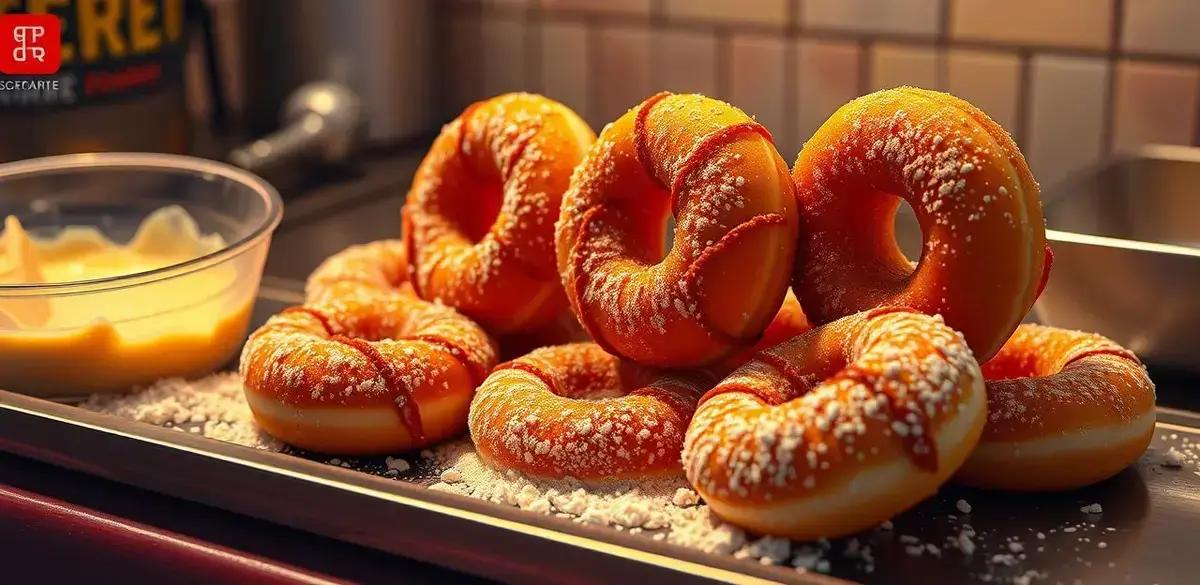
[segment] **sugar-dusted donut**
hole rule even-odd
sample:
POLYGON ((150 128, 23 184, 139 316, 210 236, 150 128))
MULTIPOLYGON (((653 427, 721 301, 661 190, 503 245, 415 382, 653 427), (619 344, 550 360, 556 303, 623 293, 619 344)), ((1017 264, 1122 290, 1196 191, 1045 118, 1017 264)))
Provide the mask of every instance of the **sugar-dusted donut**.
POLYGON ((956 481, 984 488, 1029 491, 1065 490, 1080 487, 1106 479, 1133 463, 1146 449, 1152 438, 1156 418, 1154 385, 1134 353, 1099 335, 1024 323, 993 358, 983 365, 988 397, 988 421, 979 444, 956 476, 956 481))
POLYGON ((699 395, 711 385, 703 376, 661 373, 612 356, 592 342, 542 348, 497 367, 480 387, 470 408, 469 427, 479 455, 494 465, 515 469, 532 476, 584 479, 644 478, 648 476, 678 473, 683 436, 699 395))
POLYGON ((766 130, 737 108, 703 96, 660 94, 648 99, 606 127, 573 176, 556 229, 557 264, 572 308, 594 340, 609 352, 650 366, 681 367, 708 364, 753 344, 778 310, 786 289, 793 259, 797 224, 793 189, 787 169, 766 130), (664 232, 670 214, 676 218, 673 246, 664 256, 664 232))
POLYGON ((536 94, 506 94, 471 105, 456 119, 444 127, 418 169, 404 209, 404 236, 413 270, 412 281, 420 297, 454 307, 495 334, 527 332, 541 328, 558 317, 566 306, 556 267, 553 233, 561 201, 572 171, 594 139, 592 129, 567 107, 536 94))
POLYGON ((1016 144, 998 124, 967 102, 947 94, 904 86, 863 96, 843 106, 821 126, 800 152, 793 171, 800 209, 801 224, 794 289, 811 320, 821 323, 880 305, 907 306, 929 314, 942 314, 947 324, 963 333, 977 358, 984 361, 995 353, 1027 314, 1041 288, 1049 266, 1039 188, 1016 144), (893 217, 901 200, 908 201, 921 225, 924 247, 915 269, 895 244, 893 217))
POLYGON ((350 288, 361 288, 368 292, 393 292, 412 293, 413 289, 408 281, 408 265, 403 240, 381 240, 364 244, 351 246, 323 261, 307 280, 305 288, 306 303, 348 294, 350 288))
POLYGON ((960 334, 944 325, 941 319, 892 307, 856 314, 822 326, 765 351, 730 375, 702 398, 686 436, 683 461, 687 477, 719 517, 754 531, 803 539, 840 536, 862 530, 887 519, 931 495, 964 462, 979 437, 986 418, 983 379, 978 365, 960 334))
POLYGON ((360 288, 347 288, 355 293, 283 310, 252 334, 244 347, 240 365, 246 398, 258 424, 268 433, 289 444, 317 452, 354 455, 383 454, 419 448, 463 433, 473 391, 496 361, 496 349, 482 328, 452 309, 402 293, 370 294, 360 288))

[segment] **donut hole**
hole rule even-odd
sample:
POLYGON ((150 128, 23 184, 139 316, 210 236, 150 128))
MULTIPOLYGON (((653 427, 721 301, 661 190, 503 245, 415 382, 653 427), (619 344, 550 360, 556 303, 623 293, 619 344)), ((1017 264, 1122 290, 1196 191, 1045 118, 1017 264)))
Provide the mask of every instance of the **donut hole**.
POLYGON ((662 251, 658 260, 660 262, 670 254, 674 246, 674 242, 676 225, 676 221, 674 215, 669 215, 665 225, 662 241, 662 251))
POLYGON ((456 219, 459 231, 473 243, 478 243, 489 233, 499 217, 503 201, 503 185, 498 182, 489 182, 475 186, 471 193, 458 199, 462 204, 463 208, 453 215, 456 219))
POLYGON ((901 253, 912 263, 920 260, 923 250, 923 241, 922 230, 914 210, 907 200, 899 197, 894 198, 899 201, 893 220, 894 239, 901 253))

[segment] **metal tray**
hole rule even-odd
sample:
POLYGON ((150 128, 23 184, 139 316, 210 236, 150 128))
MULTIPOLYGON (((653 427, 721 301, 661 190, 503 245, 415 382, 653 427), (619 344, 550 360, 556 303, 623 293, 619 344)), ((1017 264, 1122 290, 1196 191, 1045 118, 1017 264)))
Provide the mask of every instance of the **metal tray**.
POLYGON ((1050 280, 1036 308, 1039 320, 1057 326, 1101 332, 1153 363, 1200 372, 1200 333, 1200 298, 1195 291, 1200 290, 1200 147, 1148 146, 1072 178, 1046 197, 1045 210, 1049 238, 1056 256, 1050 280))
MULTIPOLYGON (((844 556, 849 538, 828 543, 832 577, 697 551, 650 538, 426 489, 421 480, 399 481, 328 464, 297 454, 262 451, 78 408, 71 405, 0 391, 0 450, 361 545, 483 576, 513 582, 608 583, 636 578, 651 582, 837 582, 841 579, 876 582, 961 583, 976 580, 1002 582, 1034 575, 1050 582, 1182 582, 1193 572, 1194 562, 1174 548, 1200 539, 1200 476, 1194 469, 1168 470, 1158 465, 1167 446, 1200 442, 1200 417, 1181 411, 1162 410, 1156 441, 1138 465, 1099 485, 1068 494, 1022 495, 990 493, 953 486, 896 519, 892 530, 876 529, 856 537, 874 550, 874 572, 863 572, 862 564, 844 556), (910 535, 939 547, 968 521, 974 527, 978 549, 971 557, 949 549, 913 556, 910 535), (1011 566, 995 563, 995 555, 1010 552, 1008 540, 1014 537, 1024 543, 1025 557, 1011 566), (1099 516, 1084 516, 1079 507, 1099 502, 1105 511, 1099 516), (968 516, 955 509, 960 498, 974 507, 968 516), (1076 533, 1061 530, 1068 525, 1080 527, 1076 533)), ((266 279, 256 311, 256 322, 299 299, 298 284, 266 279)))

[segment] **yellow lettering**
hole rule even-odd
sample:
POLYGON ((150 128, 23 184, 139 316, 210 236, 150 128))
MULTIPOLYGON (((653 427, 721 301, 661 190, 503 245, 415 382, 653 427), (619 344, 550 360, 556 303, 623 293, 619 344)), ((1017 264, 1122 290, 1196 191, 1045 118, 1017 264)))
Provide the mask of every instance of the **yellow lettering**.
POLYGON ((99 60, 104 54, 101 44, 102 40, 109 56, 120 58, 125 56, 127 51, 126 44, 119 31, 122 3, 118 0, 78 0, 78 41, 84 62, 93 62, 99 60), (99 7, 103 4, 104 8, 99 7))
POLYGON ((51 13, 53 9, 65 7, 69 4, 69 0, 28 0, 27 5, 28 12, 34 14, 40 14, 51 13))
POLYGON ((165 31, 168 42, 174 43, 179 41, 182 35, 183 23, 183 0, 164 0, 163 5, 163 27, 165 31))
POLYGON ((147 53, 155 51, 160 48, 162 41, 162 35, 160 31, 155 25, 155 20, 157 16, 157 0, 130 0, 129 29, 130 44, 134 53, 147 53))

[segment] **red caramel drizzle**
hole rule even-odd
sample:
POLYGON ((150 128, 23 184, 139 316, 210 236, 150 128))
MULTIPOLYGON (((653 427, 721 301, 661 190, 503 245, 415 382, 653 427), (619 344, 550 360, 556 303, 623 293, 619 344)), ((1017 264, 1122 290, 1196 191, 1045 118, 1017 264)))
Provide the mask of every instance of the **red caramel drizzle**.
POLYGON ((620 353, 605 339, 600 330, 593 321, 591 314, 581 303, 584 298, 587 281, 583 264, 586 260, 583 254, 578 253, 578 248, 584 240, 584 236, 588 231, 588 227, 594 217, 600 213, 605 204, 601 203, 586 210, 579 223, 571 252, 573 279, 571 285, 574 289, 574 297, 579 300, 580 307, 577 313, 580 323, 590 338, 606 352, 615 355, 620 353))
POLYGON ((413 398, 410 390, 392 364, 370 342, 341 335, 334 335, 331 340, 344 344, 360 352, 375 368, 384 382, 387 389, 395 396, 394 403, 399 412, 402 420, 415 441, 424 441, 425 437, 420 413, 419 406, 413 398))
POLYGON ((1049 243, 1047 242, 1045 246, 1045 256, 1043 269, 1034 299, 1037 300, 1043 292, 1047 284, 1049 279, 1054 258, 1054 255, 1049 243))
POLYGON ((477 110, 484 105, 484 101, 477 101, 467 106, 459 117, 460 122, 458 135, 456 139, 456 155, 460 157, 463 155, 463 146, 468 130, 467 126, 469 121, 477 110))
POLYGON ((323 313, 310 307, 302 306, 292 306, 281 311, 281 315, 285 314, 300 313, 308 315, 315 319, 322 327, 326 335, 333 336, 335 329, 332 325, 330 318, 323 313))
MULTIPOLYGON (((881 391, 888 400, 889 409, 893 416, 893 420, 898 420, 908 425, 909 415, 912 415, 925 431, 919 436, 909 433, 901 439, 910 458, 917 467, 933 472, 938 469, 937 447, 932 438, 934 433, 928 415, 919 408, 911 408, 900 402, 899 397, 885 388, 881 391)), ((878 375, 873 374, 851 363, 838 373, 837 377, 849 380, 872 389, 877 387, 871 380, 878 375)), ((840 449, 832 449, 835 454, 840 453, 840 449)))
POLYGON ((473 386, 478 387, 486 377, 488 373, 483 365, 470 358, 470 354, 461 345, 441 336, 433 335, 418 335, 408 338, 435 345, 455 358, 466 367, 471 376, 473 386))
POLYGON ((508 369, 521 371, 534 376, 540 380, 553 394, 560 396, 564 396, 559 387, 555 378, 549 375, 540 368, 526 362, 519 360, 513 360, 496 366, 492 371, 498 371, 508 369))
POLYGON ((766 363, 771 366, 787 380, 791 390, 790 400, 808 393, 815 385, 819 381, 816 376, 804 373, 795 367, 789 360, 768 351, 763 351, 754 358, 766 363))
POLYGON ((778 394, 769 392, 768 390, 739 382, 723 382, 718 384, 703 394, 699 399, 697 403, 697 408, 716 396, 720 395, 733 393, 750 395, 755 397, 767 405, 776 405, 784 402, 778 394))
POLYGON ((749 132, 760 134, 773 145, 773 138, 763 125, 754 122, 745 122, 721 128, 703 137, 685 157, 676 172, 670 187, 672 213, 678 218, 679 197, 683 184, 690 175, 696 166, 706 161, 712 152, 737 136, 749 132))
MULTIPOLYGON (((697 258, 691 264, 683 276, 684 283, 689 296, 694 299, 701 297, 695 289, 699 273, 704 267, 707 262, 747 234, 756 229, 773 225, 780 225, 786 223, 786 219, 780 214, 773 213, 757 215, 740 224, 724 234, 717 242, 705 248, 697 258)), ((707 312, 701 310, 699 318, 704 329, 710 335, 732 345, 741 345, 754 340, 757 335, 739 337, 728 334, 720 330, 711 323, 707 317, 707 312)))
POLYGON ((1060 371, 1068 366, 1085 358, 1104 355, 1115 357, 1127 360, 1137 365, 1141 365, 1140 359, 1131 351, 1122 347, 1103 347, 1085 350, 1072 355, 1063 365, 1060 371))
POLYGON ((646 139, 648 117, 651 110, 656 104, 674 94, 664 91, 647 98, 642 104, 636 115, 634 126, 634 139, 636 155, 644 170, 650 178, 664 188, 667 187, 656 175, 651 165, 646 139))

